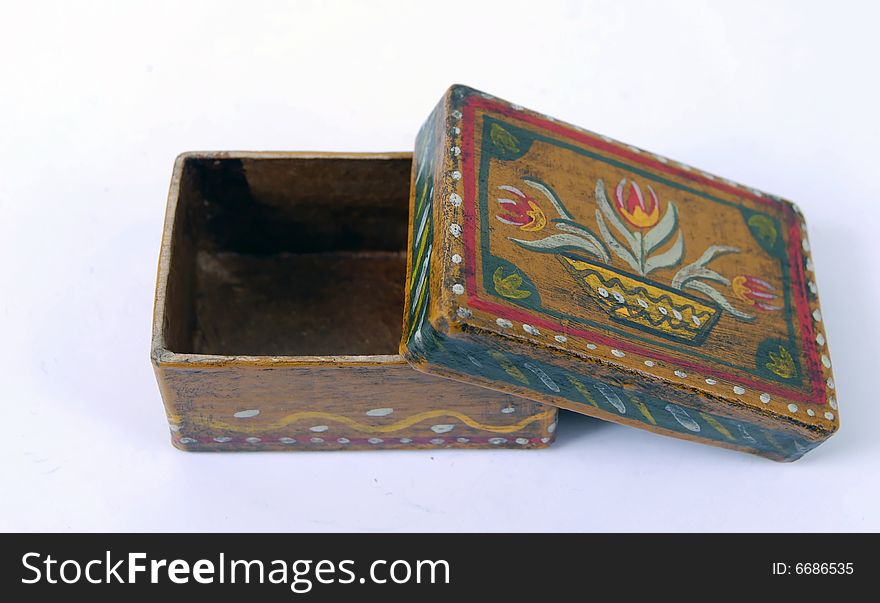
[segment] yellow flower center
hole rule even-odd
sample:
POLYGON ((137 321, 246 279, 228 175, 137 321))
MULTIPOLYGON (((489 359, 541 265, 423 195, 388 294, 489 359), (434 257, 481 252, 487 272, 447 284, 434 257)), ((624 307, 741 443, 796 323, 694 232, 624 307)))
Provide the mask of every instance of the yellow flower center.
POLYGON ((524 231, 539 231, 545 227, 547 222, 545 215, 541 208, 531 201, 528 201, 528 204, 531 209, 525 213, 531 218, 531 221, 521 226, 520 229, 524 231))
POLYGON ((635 207, 631 213, 624 211, 625 216, 630 223, 639 228, 646 228, 654 226, 659 221, 660 215, 659 208, 656 204, 650 213, 643 211, 641 207, 635 207))
POLYGON ((736 276, 731 283, 731 287, 737 297, 750 305, 754 305, 755 301, 748 296, 753 291, 745 285, 746 277, 742 276, 736 276))

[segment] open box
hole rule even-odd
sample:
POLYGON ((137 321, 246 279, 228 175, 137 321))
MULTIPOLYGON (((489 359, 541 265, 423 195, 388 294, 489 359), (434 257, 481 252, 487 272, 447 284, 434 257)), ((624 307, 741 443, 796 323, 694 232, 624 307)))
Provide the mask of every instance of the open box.
POLYGON ((457 446, 539 447, 552 441, 557 407, 670 436, 792 461, 830 437, 839 427, 837 397, 804 218, 794 203, 520 107, 464 86, 451 86, 417 134, 414 154, 371 155, 209 153, 182 155, 175 168, 161 254, 152 356, 177 446, 196 449, 457 446))
POLYGON ((176 447, 191 450, 236 450, 419 447, 542 447, 553 441, 557 409, 531 401, 417 372, 398 354, 404 306, 411 154, 191 153, 179 156, 174 168, 160 261, 155 310, 152 357, 176 447))

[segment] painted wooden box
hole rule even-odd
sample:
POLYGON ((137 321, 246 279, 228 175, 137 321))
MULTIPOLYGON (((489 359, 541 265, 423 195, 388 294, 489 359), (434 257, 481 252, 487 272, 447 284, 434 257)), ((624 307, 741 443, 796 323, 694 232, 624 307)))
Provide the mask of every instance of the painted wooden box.
POLYGON ((462 86, 452 86, 420 131, 416 147, 406 321, 400 353, 422 371, 492 388, 600 418, 682 438, 755 453, 778 460, 794 461, 838 429, 838 406, 804 220, 795 204, 519 107, 462 86))
POLYGON ((169 420, 174 445, 185 450, 309 450, 442 447, 471 448, 493 447, 532 448, 547 446, 555 436, 556 408, 504 393, 455 382, 413 370, 398 353, 405 293, 408 197, 411 189, 412 154, 196 153, 179 156, 174 168, 160 257, 153 326, 152 359, 169 420))

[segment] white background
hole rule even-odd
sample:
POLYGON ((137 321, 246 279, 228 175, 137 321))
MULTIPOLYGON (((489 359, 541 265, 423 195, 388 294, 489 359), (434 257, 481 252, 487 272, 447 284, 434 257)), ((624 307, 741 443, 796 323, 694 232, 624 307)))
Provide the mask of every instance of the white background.
POLYGON ((880 192, 877 8, 873 2, 580 2, 420 3, 212 2, 3 3, 0 24, 0 230, 0 530, 552 530, 880 530, 880 413, 876 391, 880 366, 880 251, 877 244, 880 192), (148 358, 153 286, 172 158, 182 150, 411 150, 415 131, 448 85, 460 82, 625 141, 797 201, 807 216, 841 404, 842 430, 796 464, 781 464, 566 414, 555 446, 545 451, 460 451, 329 453, 190 454, 174 450, 148 358))

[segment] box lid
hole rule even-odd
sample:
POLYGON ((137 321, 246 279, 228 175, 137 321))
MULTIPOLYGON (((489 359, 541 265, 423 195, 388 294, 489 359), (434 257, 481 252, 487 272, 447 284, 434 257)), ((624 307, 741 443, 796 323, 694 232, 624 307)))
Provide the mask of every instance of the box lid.
POLYGON ((489 387, 608 420, 786 460, 797 458, 837 430, 838 420, 832 373, 803 217, 792 203, 522 108, 467 87, 452 86, 418 133, 413 166, 409 271, 401 353, 419 370, 489 387))

